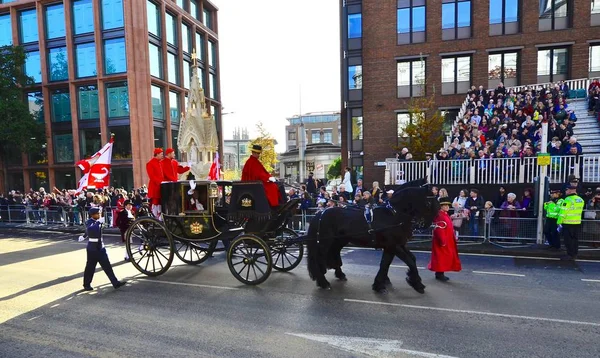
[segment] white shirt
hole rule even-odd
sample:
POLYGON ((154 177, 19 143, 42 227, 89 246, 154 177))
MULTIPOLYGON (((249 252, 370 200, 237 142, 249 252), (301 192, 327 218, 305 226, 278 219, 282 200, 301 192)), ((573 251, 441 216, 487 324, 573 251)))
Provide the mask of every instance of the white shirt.
POLYGON ((343 180, 342 184, 344 184, 345 188, 346 191, 352 193, 353 191, 351 181, 351 176, 350 172, 346 172, 344 176, 344 180, 343 180))

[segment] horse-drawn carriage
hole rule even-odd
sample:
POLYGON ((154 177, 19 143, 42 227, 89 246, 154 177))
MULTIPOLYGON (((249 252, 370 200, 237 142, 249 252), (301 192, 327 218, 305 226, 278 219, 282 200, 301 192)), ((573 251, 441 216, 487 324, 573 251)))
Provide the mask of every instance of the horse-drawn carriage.
POLYGON ((218 240, 222 241, 227 252, 227 262, 231 272, 238 280, 246 284, 255 285, 264 282, 269 276, 273 268, 280 271, 289 271, 298 266, 303 258, 304 247, 293 230, 286 227, 298 204, 297 198, 284 203, 276 210, 272 210, 267 201, 262 183, 257 182, 203 181, 189 182, 188 181, 161 183, 162 221, 150 216, 140 217, 132 223, 126 234, 126 248, 132 264, 141 272, 149 276, 157 276, 166 272, 171 265, 175 256, 187 264, 196 265, 208 259, 217 248, 218 240))

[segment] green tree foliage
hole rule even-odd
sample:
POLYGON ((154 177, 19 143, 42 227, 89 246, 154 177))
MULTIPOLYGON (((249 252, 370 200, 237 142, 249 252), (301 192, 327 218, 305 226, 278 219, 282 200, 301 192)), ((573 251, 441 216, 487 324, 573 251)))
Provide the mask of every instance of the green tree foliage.
POLYGON ((341 178, 342 170, 342 162, 341 157, 339 157, 334 160, 332 164, 328 169, 327 173, 327 177, 328 179, 332 179, 341 178))
POLYGON ((278 161, 277 159, 277 155, 275 151, 275 140, 265 127, 263 123, 259 122, 256 127, 258 133, 258 137, 251 141, 249 144, 248 152, 250 153, 253 145, 260 145, 262 148, 262 153, 259 160, 263 165, 266 170, 270 173, 274 173, 274 168, 278 161))
POLYGON ((26 55, 22 47, 5 46, 0 48, 0 160, 3 164, 4 173, 6 173, 7 156, 19 155, 23 152, 32 152, 40 150, 40 146, 46 142, 43 123, 36 122, 34 115, 30 112, 29 107, 24 98, 23 87, 33 84, 33 80, 23 73, 26 55))

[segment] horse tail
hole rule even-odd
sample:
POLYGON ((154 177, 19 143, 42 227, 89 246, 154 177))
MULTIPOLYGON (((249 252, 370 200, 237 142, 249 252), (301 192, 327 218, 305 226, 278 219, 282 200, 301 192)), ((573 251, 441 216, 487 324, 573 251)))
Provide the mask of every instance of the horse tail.
POLYGON ((307 258, 307 266, 310 278, 314 281, 316 280, 317 276, 321 274, 320 269, 319 258, 323 255, 321 255, 318 241, 319 222, 321 218, 322 212, 318 212, 313 218, 310 223, 309 229, 305 237, 306 241, 307 251, 308 249, 307 258))

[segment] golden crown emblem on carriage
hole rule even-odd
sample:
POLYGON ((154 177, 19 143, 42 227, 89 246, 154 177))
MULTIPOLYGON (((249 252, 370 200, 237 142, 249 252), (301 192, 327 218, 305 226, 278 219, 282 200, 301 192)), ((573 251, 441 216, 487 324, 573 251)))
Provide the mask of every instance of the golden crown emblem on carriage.
POLYGON ((202 233, 203 229, 203 225, 198 222, 195 222, 190 225, 190 230, 192 234, 198 234, 202 233))
POLYGON ((245 198, 241 200, 241 206, 244 207, 251 207, 252 205, 252 200, 248 198, 245 198))

